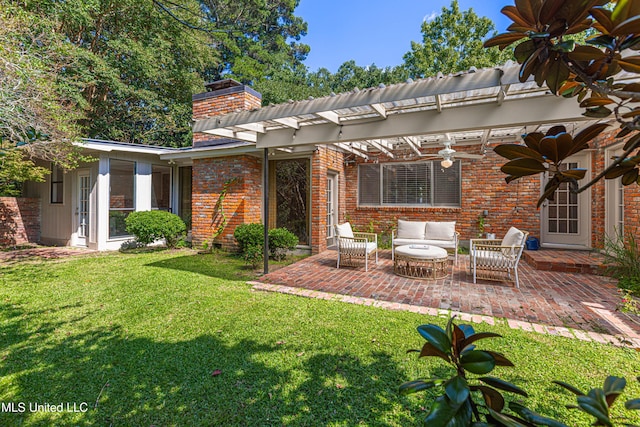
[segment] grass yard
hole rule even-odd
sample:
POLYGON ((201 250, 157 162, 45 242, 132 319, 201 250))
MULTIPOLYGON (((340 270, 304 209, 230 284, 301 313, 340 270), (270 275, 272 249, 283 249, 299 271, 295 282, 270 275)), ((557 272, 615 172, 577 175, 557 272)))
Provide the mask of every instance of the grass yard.
MULTIPOLYGON (((425 323, 445 324, 447 319, 334 302, 252 291, 245 281, 252 278, 239 259, 221 254, 201 255, 189 250, 128 254, 116 253, 51 261, 23 261, 0 265, 0 401, 6 406, 0 413, 0 426, 66 425, 127 426, 339 426, 362 425, 398 426, 417 425, 424 416, 425 395, 404 397, 396 392, 402 382, 442 371, 442 365, 435 360, 419 361, 405 350, 423 346, 415 327, 425 323), (30 411, 30 404, 57 405, 62 403, 83 412, 30 411), (10 412, 7 403, 13 403, 15 412, 10 412)), ((600 386, 608 373, 630 380, 624 398, 640 397, 640 387, 634 378, 640 374, 640 354, 634 350, 511 330, 504 325, 492 326, 481 324, 474 329, 501 333, 505 338, 482 341, 478 347, 505 353, 517 368, 497 368, 494 374, 518 385, 531 393, 525 404, 548 416, 562 416, 569 426, 589 426, 589 419, 577 412, 564 409, 564 404, 573 403, 574 398, 550 382, 558 378, 584 389, 600 386)))

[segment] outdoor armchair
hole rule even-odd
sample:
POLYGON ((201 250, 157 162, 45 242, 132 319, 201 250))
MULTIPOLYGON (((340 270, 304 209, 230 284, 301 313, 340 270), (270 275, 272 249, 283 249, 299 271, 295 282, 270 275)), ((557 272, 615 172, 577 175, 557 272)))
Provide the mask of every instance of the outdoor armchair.
POLYGON ((350 223, 346 222, 335 226, 338 253, 337 268, 341 266, 355 266, 364 259, 365 271, 368 271, 368 263, 369 257, 375 257, 375 263, 378 264, 377 237, 376 233, 353 232, 350 223))
POLYGON ((477 278, 488 280, 506 281, 513 281, 518 288, 519 286, 518 272, 517 270, 519 261, 523 251, 528 232, 524 232, 512 226, 503 239, 470 239, 470 270, 473 277, 473 283, 476 283, 477 278))

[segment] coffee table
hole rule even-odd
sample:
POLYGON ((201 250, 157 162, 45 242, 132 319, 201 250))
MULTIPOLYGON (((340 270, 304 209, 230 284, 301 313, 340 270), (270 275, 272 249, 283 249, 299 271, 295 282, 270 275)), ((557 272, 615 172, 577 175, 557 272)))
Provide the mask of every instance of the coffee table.
POLYGON ((431 245, 404 245, 396 247, 395 251, 394 268, 394 273, 400 276, 421 279, 442 279, 448 275, 448 255, 446 249, 431 245))

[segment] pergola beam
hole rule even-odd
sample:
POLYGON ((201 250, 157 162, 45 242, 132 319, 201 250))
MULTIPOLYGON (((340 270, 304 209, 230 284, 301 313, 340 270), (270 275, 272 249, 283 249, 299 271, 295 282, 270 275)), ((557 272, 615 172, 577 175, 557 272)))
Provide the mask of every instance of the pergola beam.
POLYGON ((395 157, 391 151, 390 151, 379 142, 374 140, 369 140, 365 141, 367 142, 389 157, 391 158, 395 158, 395 157))
POLYGON ((407 136, 452 133, 504 127, 517 127, 545 123, 559 123, 574 121, 591 120, 581 115, 582 111, 574 100, 549 95, 530 98, 507 100, 500 106, 495 103, 484 103, 444 109, 440 113, 435 110, 418 111, 409 113, 390 115, 382 122, 364 122, 337 127, 333 124, 321 124, 310 126, 302 126, 298 131, 295 139, 291 139, 291 132, 287 130, 273 130, 258 136, 257 148, 299 145, 314 145, 366 140, 389 139, 407 136))
POLYGON ((324 111, 322 112, 317 112, 315 113, 316 115, 336 124, 341 124, 340 117, 338 114, 332 111, 324 111))

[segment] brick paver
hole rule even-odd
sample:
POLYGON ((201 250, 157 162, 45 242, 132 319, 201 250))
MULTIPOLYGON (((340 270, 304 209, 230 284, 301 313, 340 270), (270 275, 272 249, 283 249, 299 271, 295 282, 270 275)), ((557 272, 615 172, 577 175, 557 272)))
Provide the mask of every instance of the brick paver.
POLYGON ((320 254, 312 256, 263 276, 255 284, 255 288, 301 295, 301 289, 317 291, 322 294, 333 295, 339 300, 346 302, 379 305, 391 309, 403 309, 415 311, 415 307, 423 307, 448 313, 463 313, 472 321, 485 321, 492 318, 506 318, 512 327, 587 340, 632 344, 640 343, 640 325, 636 319, 615 310, 620 300, 614 280, 603 276, 565 272, 535 270, 523 261, 520 265, 520 289, 510 283, 478 280, 474 285, 468 271, 468 256, 459 256, 458 265, 452 267, 452 274, 441 280, 415 280, 394 275, 390 251, 381 251, 379 264, 365 272, 363 268, 336 268, 336 251, 328 250, 320 254), (279 285, 269 289, 264 284, 279 285))

